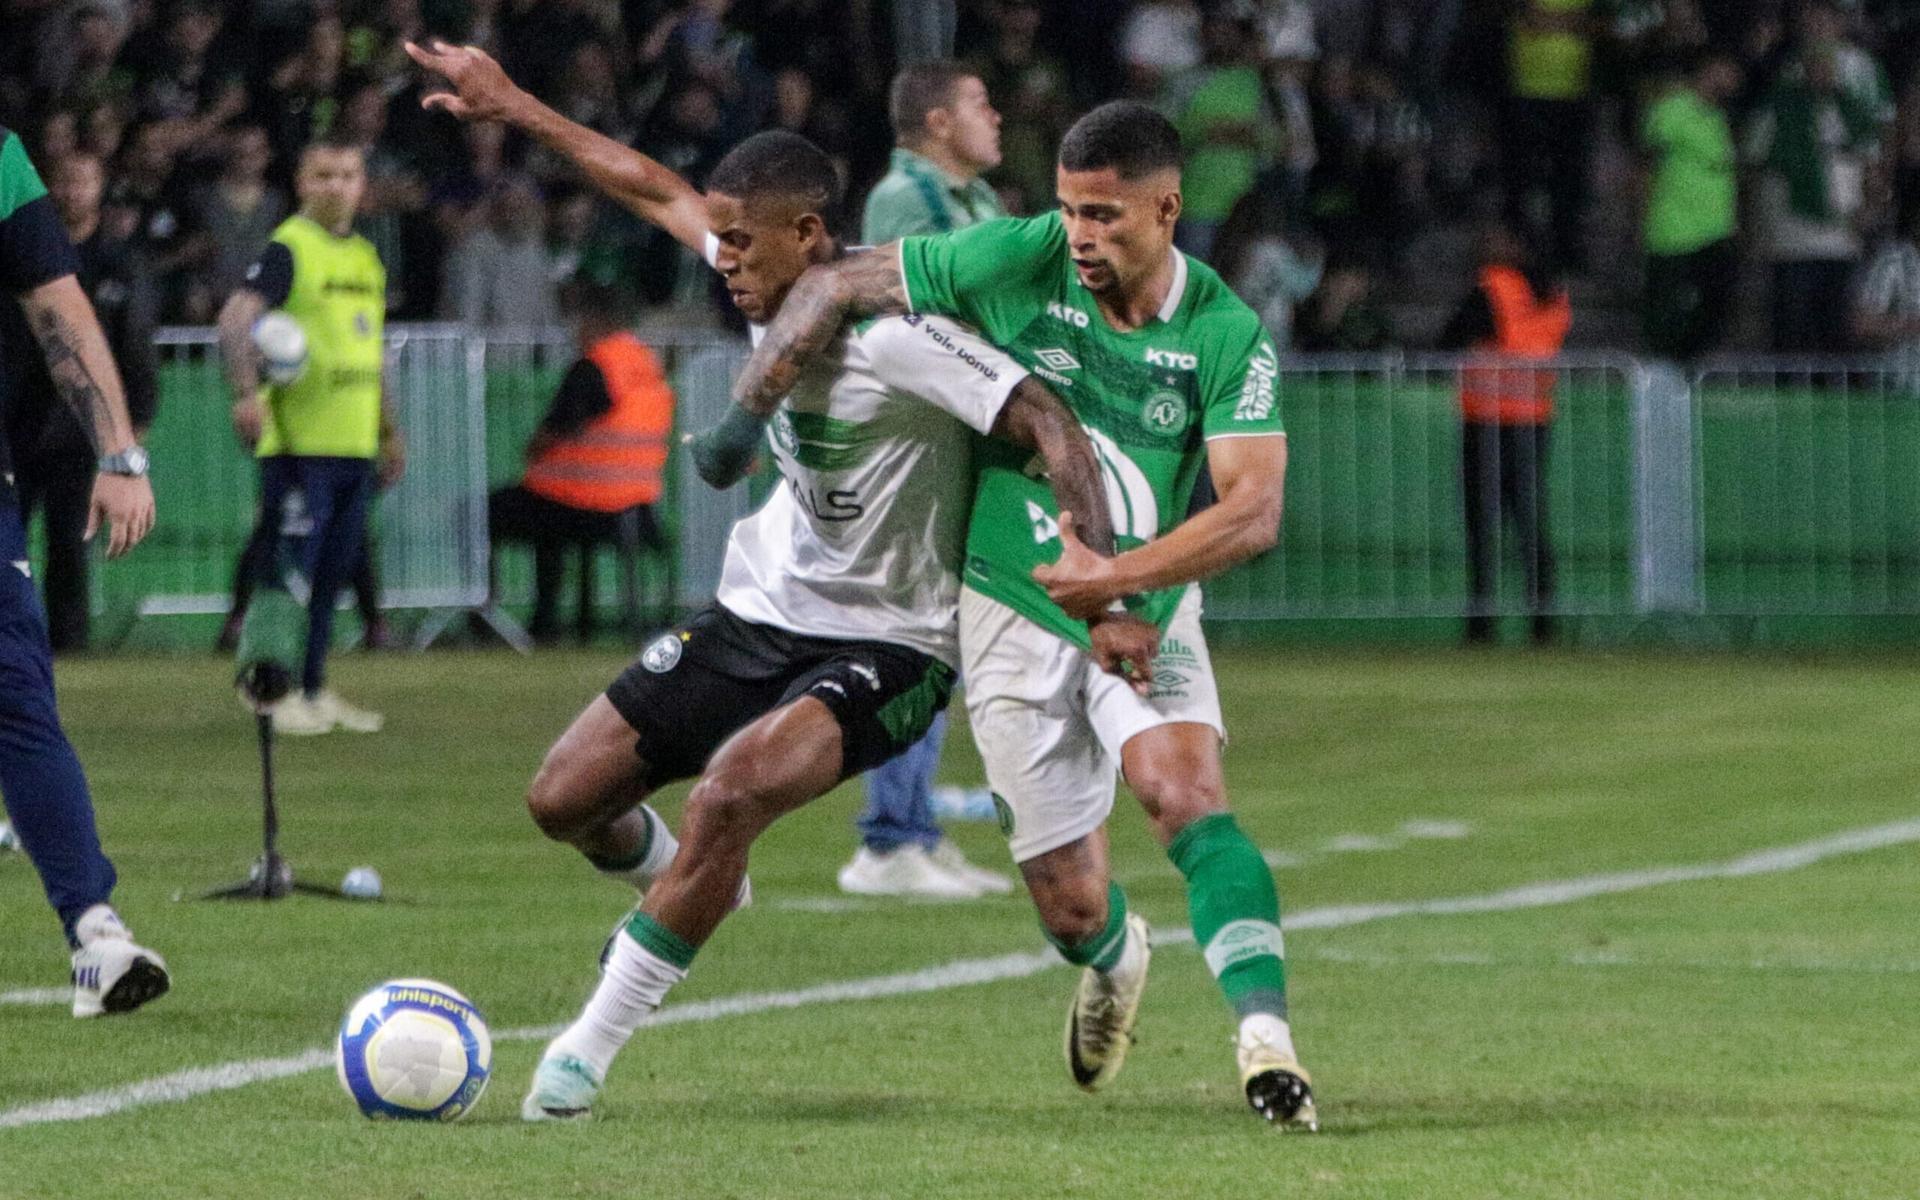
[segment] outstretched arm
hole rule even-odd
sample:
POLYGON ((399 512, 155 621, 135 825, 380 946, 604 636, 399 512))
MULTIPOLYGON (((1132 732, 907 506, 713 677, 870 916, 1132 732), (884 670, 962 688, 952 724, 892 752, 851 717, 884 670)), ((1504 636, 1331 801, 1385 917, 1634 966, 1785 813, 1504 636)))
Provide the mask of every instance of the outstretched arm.
POLYGON ((1083 618, 1103 611, 1117 598, 1206 579, 1273 547, 1278 542, 1287 454, 1285 435, 1221 438, 1208 442, 1208 460, 1219 495, 1219 502, 1155 540, 1109 559, 1093 554, 1076 536, 1070 520, 1063 514, 1060 533, 1065 549, 1057 564, 1036 568, 1034 576, 1067 614, 1083 618))
POLYGON ((600 191, 702 255, 708 231, 704 198, 690 183, 653 159, 566 118, 514 84, 493 58, 475 46, 453 46, 436 39, 423 46, 407 41, 404 48, 417 63, 447 80, 453 90, 432 92, 422 99, 423 108, 443 110, 462 120, 499 121, 518 128, 579 168, 600 191))
POLYGON ((897 242, 810 268, 794 285, 735 385, 734 400, 746 412, 764 417, 770 415, 793 386, 803 366, 820 352, 845 322, 878 315, 898 315, 909 310, 897 242))

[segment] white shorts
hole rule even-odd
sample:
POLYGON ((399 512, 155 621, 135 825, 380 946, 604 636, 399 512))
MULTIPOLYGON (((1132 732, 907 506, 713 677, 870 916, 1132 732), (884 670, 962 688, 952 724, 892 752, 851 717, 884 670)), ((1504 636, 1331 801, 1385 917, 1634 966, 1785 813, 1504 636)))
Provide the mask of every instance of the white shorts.
POLYGON ((1150 728, 1173 723, 1204 723, 1225 739, 1215 681, 1200 622, 1200 590, 1190 586, 1164 636, 1156 659, 1154 689, 1143 698, 1119 677, 1101 671, 1087 652, 1046 630, 1003 604, 964 587, 960 599, 960 641, 967 711, 992 791, 1003 803, 1000 812, 1014 862, 1021 863, 1090 834, 1105 822, 1112 808, 1123 746, 1134 736, 1150 728))

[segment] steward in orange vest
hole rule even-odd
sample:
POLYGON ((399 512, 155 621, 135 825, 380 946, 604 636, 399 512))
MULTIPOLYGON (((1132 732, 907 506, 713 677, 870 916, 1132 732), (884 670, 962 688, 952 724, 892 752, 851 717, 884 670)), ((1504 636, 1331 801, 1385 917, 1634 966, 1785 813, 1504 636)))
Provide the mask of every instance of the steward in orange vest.
POLYGON ((1547 362, 1560 352, 1572 321, 1568 295, 1538 269, 1529 269, 1527 246, 1511 230, 1498 225, 1487 232, 1477 286, 1463 302, 1441 338, 1441 349, 1467 350, 1474 356, 1461 367, 1459 397, 1462 420, 1462 477, 1468 574, 1467 639, 1472 642, 1490 641, 1503 600, 1500 574, 1503 522, 1520 562, 1525 601, 1535 642, 1551 641, 1555 566, 1547 516, 1547 463, 1554 404, 1554 372, 1519 364, 1547 362))
POLYGON ((577 333, 581 350, 527 448, 528 467, 520 484, 495 491, 488 500, 491 540, 532 543, 535 557, 535 605, 528 631, 537 640, 550 640, 558 633, 557 610, 566 549, 583 547, 579 632, 583 640, 592 634, 592 589, 590 574, 593 545, 619 540, 622 520, 633 522, 641 546, 662 552, 666 545, 652 507, 660 500, 673 422, 674 396, 653 351, 625 328, 625 303, 615 291, 600 285, 575 282, 574 294, 582 309, 577 333))

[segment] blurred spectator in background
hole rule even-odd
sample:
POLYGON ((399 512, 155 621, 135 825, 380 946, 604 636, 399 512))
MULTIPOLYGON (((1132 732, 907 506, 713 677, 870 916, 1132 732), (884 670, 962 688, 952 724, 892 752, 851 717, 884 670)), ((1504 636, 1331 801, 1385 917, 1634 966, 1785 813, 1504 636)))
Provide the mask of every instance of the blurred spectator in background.
POLYGON ((183 125, 163 122, 144 125, 133 132, 116 171, 117 180, 108 194, 108 205, 134 211, 134 247, 152 273, 158 292, 159 318, 163 323, 188 319, 188 284, 212 248, 193 222, 196 207, 191 197, 191 174, 179 167, 183 125))
POLYGON ((1597 0, 1518 0, 1508 35, 1508 100, 1503 133, 1507 221, 1516 228, 1548 232, 1550 250, 1563 270, 1583 269, 1582 220, 1587 202, 1593 111, 1595 41, 1602 30, 1595 13, 1597 0))
POLYGON ((1001 166, 987 177, 1012 198, 1008 205, 1024 215, 1044 211, 1053 205, 1056 148, 1074 114, 1066 68, 1060 60, 1044 51, 1038 41, 1043 12, 1037 0, 998 0, 990 5, 992 39, 988 52, 974 61, 975 73, 1003 113, 1001 166))
POLYGON ((897 142, 887 174, 869 194, 864 211, 861 240, 876 246, 912 234, 943 232, 1006 215, 993 188, 980 175, 1001 162, 1000 136, 1001 118, 991 103, 985 85, 964 66, 945 60, 911 66, 897 75, 890 88, 889 111, 897 142))
POLYGON ((1309 231, 1290 216, 1283 187, 1264 180, 1240 199, 1219 233, 1214 246, 1214 265, 1229 287, 1260 316, 1278 351, 1284 355, 1293 348, 1294 310, 1315 293, 1324 270, 1324 253, 1309 231))
POLYGON ((200 322, 209 319, 217 307, 237 286, 280 222, 289 214, 285 195, 265 182, 272 150, 264 130, 257 126, 240 126, 225 135, 220 177, 195 195, 193 224, 204 232, 212 245, 189 288, 188 307, 200 322))
POLYGON ((1530 247, 1521 233, 1498 221, 1482 234, 1480 276, 1440 336, 1439 349, 1474 351, 1477 359, 1461 369, 1462 479, 1470 602, 1465 638, 1472 644, 1492 641, 1499 594, 1502 518, 1510 526, 1522 567, 1524 592, 1533 642, 1546 643, 1553 637, 1551 610, 1555 588, 1555 561, 1549 534, 1547 487, 1549 435, 1554 403, 1554 372, 1506 364, 1548 360, 1560 353, 1573 319, 1568 294, 1546 267, 1547 256, 1530 247))
POLYGON ((1647 256, 1644 331, 1649 349, 1666 358, 1687 360, 1714 349, 1722 342, 1737 293, 1739 267, 1735 239, 1738 189, 1736 152, 1725 106, 1741 86, 1738 65, 1727 53, 1705 52, 1694 61, 1686 77, 1648 109, 1641 137, 1651 175, 1642 232, 1647 256))
POLYGON ((1203 58, 1202 13, 1198 0, 1145 0, 1134 7, 1124 26, 1121 50, 1129 94, 1150 103, 1158 99, 1167 82, 1181 73, 1200 66, 1203 58))
POLYGON ((1861 251, 1860 223, 1866 198, 1867 173, 1892 115, 1883 86, 1872 82, 1878 69, 1853 47, 1830 36, 1836 29, 1832 10, 1817 6, 1810 14, 1804 43, 1765 96, 1746 138, 1745 154, 1762 172, 1758 193, 1765 256, 1772 266, 1772 345, 1776 351, 1795 353, 1838 353, 1847 347, 1847 288, 1861 251))
POLYGON ((1899 386, 1911 399, 1920 384, 1920 198, 1909 197, 1902 205, 1895 227, 1878 247, 1856 283, 1852 302, 1852 332, 1857 343, 1866 349, 1898 354, 1903 360, 1898 373, 1899 386))
POLYGON ((591 639, 594 589, 591 578, 592 547, 619 539, 622 519, 634 522, 639 544, 658 553, 667 547, 653 508, 661 498, 675 399, 653 351, 627 330, 632 302, 620 288, 583 280, 572 286, 570 299, 578 313, 576 333, 580 356, 567 371, 549 409, 526 448, 527 468, 521 483, 494 491, 489 500, 489 527, 493 542, 520 541, 534 547, 536 592, 529 632, 536 641, 549 642, 558 636, 558 604, 567 548, 582 548, 578 635, 582 641, 591 639))
POLYGON ((33 90, 42 109, 79 110, 111 100, 125 101, 132 93, 135 83, 131 69, 120 62, 129 24, 126 9, 110 0, 85 0, 64 10, 70 15, 70 31, 66 36, 46 37, 38 47, 32 76, 33 90))
POLYGON ((407 286, 423 274, 411 260, 410 250, 419 248, 420 226, 427 224, 428 191, 424 180, 413 164, 410 148, 387 137, 388 97, 383 83, 371 77, 355 81, 344 90, 335 137, 360 148, 366 167, 367 187, 355 224, 356 232, 370 240, 387 270, 389 312, 413 311, 407 286))
POLYGON ((1391 317, 1375 293, 1376 274, 1364 260, 1343 251, 1336 257, 1330 250, 1322 280, 1294 322, 1293 336, 1296 350, 1313 353, 1363 353, 1391 348, 1395 343, 1391 317))
MULTIPOLYGON (((862 240, 874 246, 912 235, 947 232, 1005 215, 993 189, 978 176, 1000 162, 1000 119, 981 80, 959 63, 942 60, 909 66, 897 74, 890 87, 889 112, 897 143, 889 172, 870 193, 864 211, 862 240)), ((1011 892, 1011 880, 969 862, 956 844, 944 836, 933 814, 934 781, 948 724, 942 711, 918 743, 864 776, 866 802, 856 821, 862 845, 836 876, 839 888, 851 894, 963 899, 1011 892)))
MULTIPOLYGON (((57 654, 86 648, 88 638, 90 557, 85 539, 97 454, 73 412, 55 399, 57 393, 35 339, 16 304, 0 307, 0 343, 7 355, 0 377, 11 381, 11 402, 6 406, 8 443, 14 447, 14 481, 23 523, 29 525, 36 506, 45 513, 45 570, 43 589, 50 645, 57 654)), ((77 280, 92 302, 124 383, 135 440, 143 439, 154 418, 156 402, 152 286, 127 240, 111 237, 101 226, 101 204, 106 175, 99 159, 76 153, 54 164, 46 177, 50 196, 78 256, 77 280)))
MULTIPOLYGON (((135 97, 137 117, 147 122, 178 122, 174 143, 190 157, 228 121, 243 113, 248 102, 242 79, 233 64, 216 61, 210 53, 224 23, 221 8, 209 0, 176 0, 165 19, 163 40, 156 54, 141 67, 135 97)), ((148 45, 141 41, 134 49, 145 51, 148 45)))
POLYGON ((336 119, 338 107, 336 96, 342 78, 345 30, 337 16, 322 15, 313 20, 301 45, 271 69, 264 86, 256 92, 252 119, 267 130, 274 154, 273 181, 284 187, 291 184, 300 153, 309 142, 330 132, 336 119))
POLYGON ((446 261, 446 282, 442 298, 443 315, 475 325, 535 327, 559 322, 557 297, 549 279, 545 242, 546 224, 541 191, 531 178, 523 174, 512 173, 500 178, 488 200, 486 221, 452 249, 446 261))
POLYGON ((1259 67, 1264 45, 1257 8, 1248 0, 1210 8, 1202 20, 1204 64, 1179 75, 1168 87, 1166 106, 1180 132, 1185 153, 1183 204, 1176 236, 1183 251, 1208 260, 1213 240, 1236 202, 1251 188, 1257 175, 1276 158, 1278 130, 1259 67))

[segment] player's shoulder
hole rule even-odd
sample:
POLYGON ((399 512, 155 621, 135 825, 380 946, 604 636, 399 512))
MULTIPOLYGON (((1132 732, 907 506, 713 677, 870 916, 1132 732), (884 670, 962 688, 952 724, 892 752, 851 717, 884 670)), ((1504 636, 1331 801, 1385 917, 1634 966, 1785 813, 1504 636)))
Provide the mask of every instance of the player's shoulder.
POLYGON ((1249 349, 1268 336, 1259 315, 1224 282, 1213 268, 1187 255, 1189 296, 1184 307, 1186 332, 1189 337, 1206 344, 1227 349, 1249 349))

